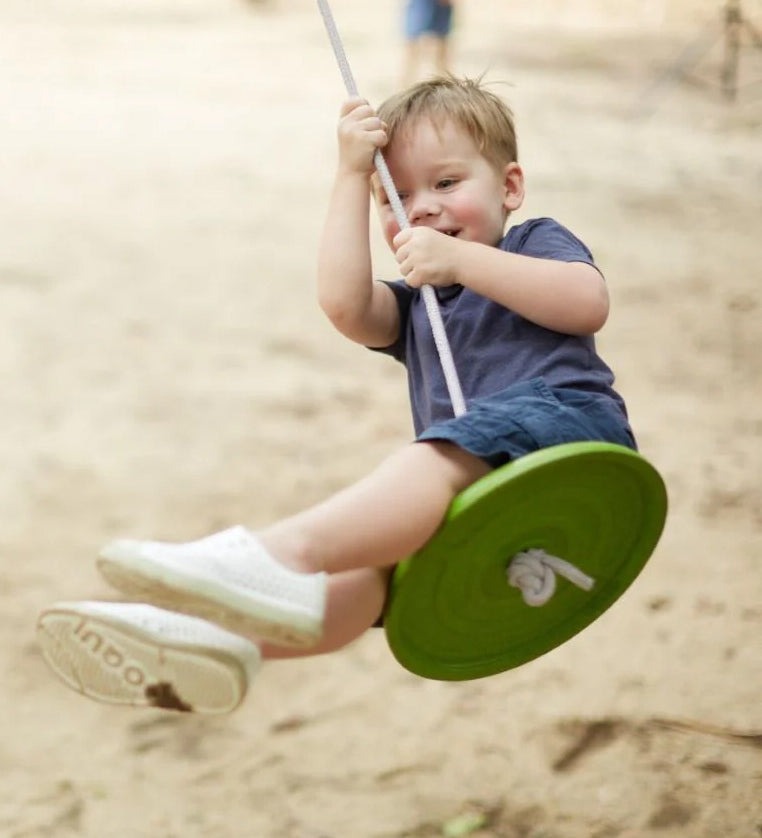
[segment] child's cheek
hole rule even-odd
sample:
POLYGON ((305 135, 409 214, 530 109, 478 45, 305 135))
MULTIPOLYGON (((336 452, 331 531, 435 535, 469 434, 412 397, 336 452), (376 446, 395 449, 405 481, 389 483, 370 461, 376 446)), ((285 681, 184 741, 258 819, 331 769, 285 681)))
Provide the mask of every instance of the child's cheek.
POLYGON ((385 219, 383 226, 385 239, 390 248, 394 251, 393 240, 400 230, 399 226, 393 216, 385 219))

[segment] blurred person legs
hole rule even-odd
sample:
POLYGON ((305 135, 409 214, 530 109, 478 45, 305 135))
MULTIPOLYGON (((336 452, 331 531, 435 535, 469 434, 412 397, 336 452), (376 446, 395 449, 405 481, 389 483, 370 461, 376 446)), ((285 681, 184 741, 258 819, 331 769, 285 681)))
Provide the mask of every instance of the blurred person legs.
POLYGON ((442 75, 450 72, 450 37, 452 29, 453 5, 452 0, 407 0, 404 12, 405 51, 403 65, 402 86, 406 87, 429 74, 442 75))

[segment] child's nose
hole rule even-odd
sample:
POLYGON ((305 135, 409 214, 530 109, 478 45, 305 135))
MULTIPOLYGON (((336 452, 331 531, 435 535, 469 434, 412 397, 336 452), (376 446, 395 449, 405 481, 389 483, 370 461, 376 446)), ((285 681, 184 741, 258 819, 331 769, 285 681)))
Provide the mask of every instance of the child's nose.
POLYGON ((435 215, 440 212, 439 204, 430 193, 424 195, 416 196, 412 199, 408 208, 408 217, 411 224, 416 223, 427 217, 435 215))

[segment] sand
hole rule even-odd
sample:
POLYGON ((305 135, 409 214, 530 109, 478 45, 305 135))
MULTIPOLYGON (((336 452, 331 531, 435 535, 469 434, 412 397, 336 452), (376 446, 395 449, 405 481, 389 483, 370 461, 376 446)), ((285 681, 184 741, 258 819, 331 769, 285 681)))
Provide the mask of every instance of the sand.
MULTIPOLYGON (((257 526, 314 501, 361 475, 411 435, 403 371, 392 362, 347 343, 324 321, 314 296, 315 254, 334 161, 335 117, 344 93, 316 10, 311 0, 69 0, 65 3, 5 0, 0 11, 0 161, 1 524, 0 833, 4 838, 416 838, 454 834, 501 838, 747 838, 762 834, 762 581, 762 310, 758 301, 762 196, 762 52, 744 46, 738 99, 728 103, 719 89, 720 2, 462 2, 453 46, 456 71, 489 76, 515 108, 529 193, 520 217, 554 215, 588 242, 609 281, 613 313, 598 343, 617 373, 644 454, 664 475, 671 499, 667 527, 653 558, 625 596, 582 634, 536 661, 493 678, 455 684, 423 680, 400 668, 376 631, 336 655, 265 666, 244 705, 231 716, 209 718, 98 705, 65 689, 46 668, 33 637, 36 612, 55 600, 111 596, 91 561, 102 542, 119 535, 190 539, 238 522, 257 526), (688 76, 671 79, 664 72, 680 59, 688 76)), ((333 1, 361 92, 375 102, 395 89, 400 63, 398 2, 333 1)), ((374 231, 379 277, 395 275, 374 231)), ((760 5, 746 1, 746 10, 760 24, 760 5)))

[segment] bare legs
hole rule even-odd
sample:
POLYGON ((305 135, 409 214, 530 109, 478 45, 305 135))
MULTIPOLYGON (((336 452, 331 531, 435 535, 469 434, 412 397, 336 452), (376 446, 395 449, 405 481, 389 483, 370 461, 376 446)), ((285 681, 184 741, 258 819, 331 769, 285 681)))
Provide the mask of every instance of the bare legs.
POLYGON ((402 79, 401 84, 403 88, 415 83, 427 75, 424 65, 430 65, 432 75, 446 75, 450 70, 449 41, 448 37, 429 35, 407 41, 404 54, 402 79))
POLYGON ((181 545, 124 539, 106 545, 99 553, 99 568, 109 583, 140 602, 61 602, 40 613, 37 634, 47 662, 68 686, 89 697, 111 703, 224 713, 239 705, 262 658, 288 658, 332 652, 358 637, 376 621, 385 602, 388 578, 395 564, 424 545, 437 530, 454 496, 490 470, 484 462, 447 442, 414 443, 388 458, 373 473, 320 504, 263 529, 258 539, 242 525, 181 545))
POLYGON ((432 48, 433 62, 435 70, 438 75, 446 75, 449 71, 449 40, 445 37, 437 37, 432 39, 432 48))
POLYGON ((258 531, 258 536, 266 548, 283 563, 301 571, 334 573, 361 567, 387 567, 406 557, 427 542, 439 526, 454 496, 491 470, 485 462, 446 442, 413 443, 391 455, 367 476, 321 503, 258 531))
POLYGON ((438 529, 452 500, 458 493, 490 471, 489 465, 448 442, 413 443, 392 455, 370 474, 322 503, 261 530, 257 535, 270 554, 286 565, 304 572, 327 571, 330 575, 324 635, 319 646, 302 652, 263 646, 264 657, 287 657, 331 651, 356 638, 375 622, 383 605, 389 568, 424 545, 438 529))
POLYGON ((251 638, 257 642, 264 659, 281 659, 316 655, 336 651, 360 636, 375 623, 381 613, 386 597, 388 577, 392 569, 361 568, 329 576, 326 607, 322 638, 317 645, 307 648, 294 648, 278 646, 251 638))

